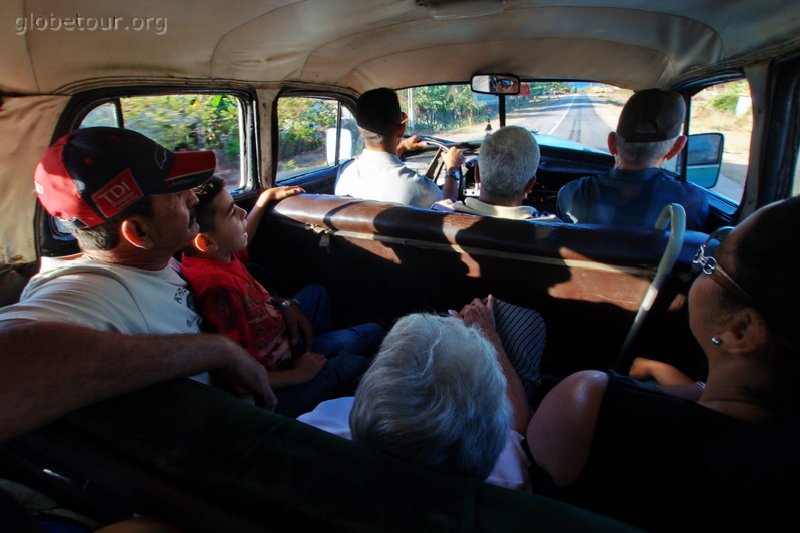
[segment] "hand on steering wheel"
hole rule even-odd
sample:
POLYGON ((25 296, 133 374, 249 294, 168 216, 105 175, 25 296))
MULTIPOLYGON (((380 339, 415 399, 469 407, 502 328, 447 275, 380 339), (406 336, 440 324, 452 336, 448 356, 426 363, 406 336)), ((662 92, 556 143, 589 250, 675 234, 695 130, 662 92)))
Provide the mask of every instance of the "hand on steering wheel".
POLYGON ((396 151, 397 157, 402 157, 403 154, 408 151, 414 151, 421 150, 427 147, 428 143, 424 140, 421 140, 417 135, 413 135, 405 138, 398 144, 396 151))

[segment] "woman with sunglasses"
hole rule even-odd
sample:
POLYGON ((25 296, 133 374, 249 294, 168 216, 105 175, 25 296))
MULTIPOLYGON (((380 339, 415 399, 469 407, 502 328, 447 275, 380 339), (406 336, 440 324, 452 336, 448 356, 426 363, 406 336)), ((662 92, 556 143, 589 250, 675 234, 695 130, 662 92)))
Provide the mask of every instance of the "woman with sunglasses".
POLYGON ((698 401, 688 401, 647 387, 612 372, 585 371, 569 376, 546 395, 528 426, 527 439, 534 465, 532 475, 535 490, 615 517, 648 530, 664 531, 711 530, 765 530, 789 516, 797 518, 800 437, 795 422, 800 412, 800 356, 797 352, 800 333, 800 274, 800 197, 763 207, 726 235, 716 234, 696 253, 695 262, 701 272, 688 293, 689 327, 708 358, 708 377, 698 401))

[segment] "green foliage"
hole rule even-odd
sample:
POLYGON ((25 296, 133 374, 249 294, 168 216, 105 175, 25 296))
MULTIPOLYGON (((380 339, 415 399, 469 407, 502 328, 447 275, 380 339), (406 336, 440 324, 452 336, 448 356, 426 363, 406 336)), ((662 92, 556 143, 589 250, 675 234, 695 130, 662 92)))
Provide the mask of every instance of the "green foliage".
POLYGON ((739 99, 739 95, 729 94, 723 94, 716 96, 709 100, 709 105, 717 110, 734 113, 739 99))
POLYGON ((746 81, 739 81, 722 84, 720 93, 709 99, 708 104, 711 107, 720 111, 731 113, 735 112, 740 96, 749 94, 749 87, 746 81))
POLYGON ((299 154, 322 149, 325 145, 326 129, 336 127, 337 101, 303 97, 287 97, 279 99, 278 108, 279 130, 279 159, 283 161, 291 159, 299 154))
MULTIPOLYGON (((462 85, 440 85, 433 86, 413 88, 412 103, 414 108, 415 126, 415 133, 438 132, 471 124, 477 121, 485 120, 487 115, 486 106, 473 98, 473 94, 468 86, 462 85)), ((408 90, 403 90, 398 92, 402 109, 408 114, 408 90)))
POLYGON ((222 94, 207 95, 203 94, 177 94, 160 96, 142 96, 123 98, 122 104, 125 127, 138 131, 160 143, 171 150, 214 150, 217 156, 218 173, 239 173, 240 136, 239 125, 239 102, 234 96, 222 94))

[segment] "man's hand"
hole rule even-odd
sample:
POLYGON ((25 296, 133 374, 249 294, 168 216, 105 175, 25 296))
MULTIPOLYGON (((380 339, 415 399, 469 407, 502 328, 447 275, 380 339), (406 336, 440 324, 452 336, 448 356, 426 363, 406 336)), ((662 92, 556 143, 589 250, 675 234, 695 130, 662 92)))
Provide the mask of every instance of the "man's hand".
POLYGON ((306 192, 301 186, 280 186, 276 187, 270 188, 261 193, 256 202, 257 207, 264 207, 270 204, 295 195, 306 192))
POLYGON ((310 349, 313 343, 313 331, 310 323, 301 310, 298 305, 292 305, 287 308, 282 308, 284 320, 286 324, 289 341, 292 346, 298 346, 300 341, 301 335, 305 343, 305 350, 310 349))
POLYGON ((415 135, 404 139, 398 144, 396 151, 396 155, 400 157, 407 151, 413 151, 422 149, 426 147, 428 143, 419 140, 418 136, 415 135))
POLYGON ((445 163, 447 170, 458 168, 464 163, 464 156, 462 151, 452 146, 443 154, 443 159, 445 163))
POLYGON ((224 385, 235 391, 241 396, 252 396, 256 405, 270 410, 274 410, 278 400, 270 387, 266 369, 260 364, 246 351, 240 345, 226 337, 219 335, 218 338, 223 345, 220 349, 225 359, 226 364, 214 372, 215 377, 224 385))

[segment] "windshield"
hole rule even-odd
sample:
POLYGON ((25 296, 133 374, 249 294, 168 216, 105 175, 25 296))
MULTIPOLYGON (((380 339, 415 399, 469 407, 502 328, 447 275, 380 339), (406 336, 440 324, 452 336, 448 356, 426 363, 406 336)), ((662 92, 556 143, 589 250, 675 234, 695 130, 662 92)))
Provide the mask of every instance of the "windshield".
MULTIPOLYGON (((607 136, 616 126, 622 107, 633 92, 608 85, 582 82, 523 82, 519 96, 506 96, 506 125, 519 125, 534 131, 540 144, 564 145, 563 140, 577 142, 587 149, 608 152, 607 136)), ((473 93, 468 84, 417 87, 397 91, 401 106, 408 116, 408 134, 436 136, 453 141, 479 140, 499 127, 499 96, 473 93)), ((569 144, 570 148, 580 148, 569 144)))

